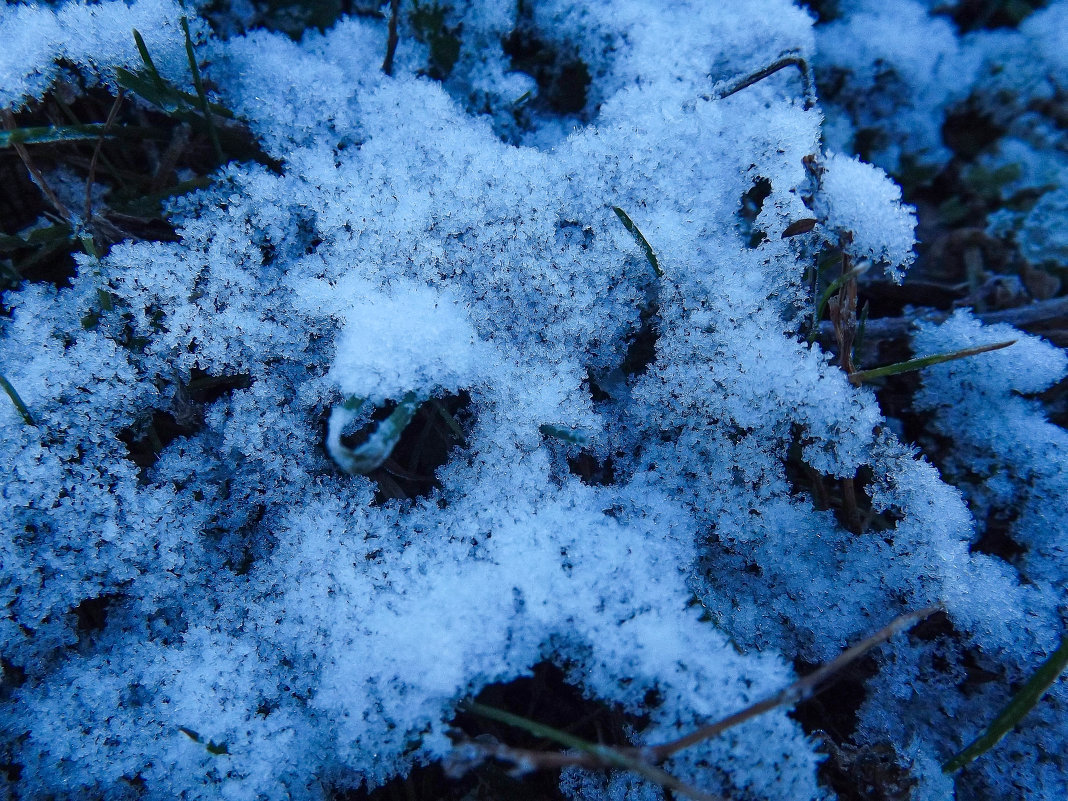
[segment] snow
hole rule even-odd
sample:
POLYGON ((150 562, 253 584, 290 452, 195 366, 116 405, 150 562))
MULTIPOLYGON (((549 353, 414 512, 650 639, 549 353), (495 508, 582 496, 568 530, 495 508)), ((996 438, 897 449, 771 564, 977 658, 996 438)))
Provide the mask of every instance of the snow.
MULTIPOLYGON (((536 3, 531 22, 556 46, 575 48, 593 77, 586 108, 570 116, 541 111, 520 127, 511 104, 524 85, 492 42, 517 25, 513 4, 481 0, 453 8, 466 36, 457 67, 443 84, 420 75, 426 48, 405 37, 391 78, 380 71, 385 22, 356 15, 299 42, 261 30, 222 41, 194 23, 219 98, 245 117, 280 170, 233 162, 216 172, 212 187, 172 204, 179 242, 123 242, 98 264, 84 258, 70 288, 28 286, 5 296, 0 363, 39 423, 32 428, 1 403, 4 485, 0 641, 5 661, 25 674, 0 705, 6 759, 22 767, 10 790, 27 796, 118 797, 136 782, 145 798, 324 799, 344 788, 375 785, 450 753, 449 723, 459 702, 550 659, 588 696, 650 718, 636 740, 659 743, 738 710, 794 680, 792 660, 823 661, 904 611, 940 602, 959 636, 952 658, 972 647, 1016 677, 1054 642, 1063 590, 1062 535, 1043 529, 1063 492, 1064 437, 1013 392, 1034 392, 1063 373, 1063 355, 1033 340, 992 356, 975 376, 949 364, 932 372, 921 402, 962 433, 960 460, 1009 465, 1006 485, 954 487, 888 431, 875 399, 797 335, 812 302, 803 274, 823 238, 850 236, 852 252, 899 274, 912 260, 914 216, 880 168, 821 149, 821 109, 806 109, 797 74, 786 70, 724 100, 708 99, 718 81, 747 73, 790 49, 814 56, 811 18, 786 0, 722 4, 536 3), (377 502, 373 477, 343 471, 327 453, 327 418, 356 397, 374 407, 467 391, 471 417, 427 497, 377 502), (868 470, 873 514, 885 514, 885 529, 858 537, 793 487, 785 463, 793 445, 829 483, 868 470), (1018 568, 971 550, 976 503, 1032 488, 1019 530, 1035 550, 1018 568), (126 448, 162 412, 200 418, 140 469, 126 448), (614 460, 614 482, 590 487, 567 467, 580 447, 543 434, 545 426, 586 432, 590 457, 614 460), (655 356, 642 372, 622 369, 651 298, 657 300, 655 356), (193 371, 248 380, 200 409, 185 396, 193 371), (741 223, 742 197, 762 179, 771 189, 752 225, 767 235, 755 245, 741 223), (654 249, 665 277, 656 276, 612 207, 624 208, 654 249), (73 609, 108 598, 103 629, 80 632, 73 609), (819 215, 815 238, 781 236, 789 224, 819 215), (995 402, 1004 415, 986 432, 975 415, 995 402), (115 297, 112 312, 97 309, 99 288, 115 297), (805 164, 823 164, 818 187, 805 164)), ((163 72, 180 83, 187 67, 173 28, 179 6, 141 1, 0 10, 0 35, 19 44, 0 64, 7 106, 45 92, 63 59, 105 85, 114 65, 138 66, 129 28, 139 26, 163 72)), ((779 709, 669 760, 665 768, 711 793, 784 800, 825 798, 816 773, 821 756, 795 720, 779 709)), ((972 699, 937 681, 892 724, 908 686, 887 677, 929 655, 932 645, 897 639, 861 713, 860 730, 915 762, 928 798, 947 791, 935 767, 960 738, 922 720, 920 708, 982 715, 997 707, 996 690, 972 699)), ((658 799, 660 791, 631 778, 564 774, 561 788, 573 798, 658 799)), ((918 336, 918 348, 935 350, 1001 337, 962 317, 918 336)), ((1064 744, 1049 714, 1025 743, 1025 773, 1064 744)), ((924 34, 945 50, 957 45, 938 25, 924 34)), ((900 66, 913 77, 932 66, 928 54, 900 66)))

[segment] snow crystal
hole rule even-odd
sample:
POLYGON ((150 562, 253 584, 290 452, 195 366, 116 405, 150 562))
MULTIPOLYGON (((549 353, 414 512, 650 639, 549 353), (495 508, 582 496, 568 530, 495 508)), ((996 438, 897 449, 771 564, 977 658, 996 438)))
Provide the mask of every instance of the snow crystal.
POLYGON ((829 154, 821 178, 821 194, 818 208, 830 229, 838 232, 847 251, 859 259, 868 259, 885 265, 887 273, 898 282, 913 259, 915 215, 912 207, 901 205, 901 189, 879 168, 839 154, 829 154))

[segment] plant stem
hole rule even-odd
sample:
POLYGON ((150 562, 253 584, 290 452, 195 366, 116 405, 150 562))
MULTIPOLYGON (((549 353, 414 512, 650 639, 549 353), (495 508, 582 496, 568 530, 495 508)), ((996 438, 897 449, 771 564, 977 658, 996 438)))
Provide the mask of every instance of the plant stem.
POLYGON ((387 45, 387 49, 385 58, 382 67, 383 72, 388 76, 392 76, 395 52, 398 44, 398 23, 400 4, 400 0, 391 0, 390 7, 390 16, 388 24, 387 45))

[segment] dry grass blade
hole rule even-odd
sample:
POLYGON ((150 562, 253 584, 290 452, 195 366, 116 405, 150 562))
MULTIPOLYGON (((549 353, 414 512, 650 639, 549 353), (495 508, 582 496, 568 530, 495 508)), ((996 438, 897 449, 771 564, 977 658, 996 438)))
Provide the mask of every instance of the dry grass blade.
MULTIPOLYGON (((37 185, 58 214, 68 223, 74 226, 76 221, 69 209, 65 206, 48 183, 40 169, 36 166, 24 144, 12 141, 12 145, 37 185)), ((0 113, 5 129, 12 132, 18 128, 14 116, 10 110, 5 109, 0 113)))
POLYGON ((661 761, 685 749, 718 735, 731 728, 778 707, 793 704, 810 696, 821 683, 878 645, 917 622, 939 611, 939 607, 930 607, 897 617, 884 628, 843 652, 840 656, 772 696, 677 740, 657 746, 645 748, 641 751, 655 761, 661 761))
POLYGON ((96 143, 90 163, 85 189, 85 198, 84 203, 86 224, 91 226, 93 217, 92 198, 92 189, 94 185, 98 161, 99 161, 104 138, 113 126, 119 109, 125 96, 125 91, 120 87, 115 100, 112 105, 103 128, 96 143))
POLYGON ((873 369, 856 372, 849 375, 849 380, 856 386, 866 381, 906 372, 914 371, 938 364, 1005 348, 1014 344, 1016 340, 1003 342, 963 349, 958 351, 917 358, 873 369))

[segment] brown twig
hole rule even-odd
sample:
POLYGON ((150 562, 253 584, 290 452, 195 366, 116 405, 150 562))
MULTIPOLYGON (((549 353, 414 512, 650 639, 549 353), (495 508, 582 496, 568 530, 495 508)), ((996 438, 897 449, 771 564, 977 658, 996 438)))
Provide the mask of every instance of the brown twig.
MULTIPOLYGON (((982 323, 989 325, 1005 323, 1021 329, 1040 328, 1060 322, 1068 326, 1068 297, 1060 297, 1006 310, 974 314, 982 323)), ((916 309, 910 317, 894 317, 869 319, 866 325, 866 338, 869 342, 901 340, 908 339, 916 330, 917 322, 941 323, 948 319, 953 313, 931 309, 916 309)), ((834 342, 834 329, 832 321, 825 321, 820 324, 819 339, 822 345, 829 346, 834 342)))
POLYGON ((387 45, 387 50, 382 69, 387 76, 392 76, 394 58, 396 49, 398 44, 398 23, 400 4, 400 0, 391 0, 390 7, 390 16, 388 24, 387 45))
POLYGON ((846 650, 835 659, 777 693, 755 704, 677 740, 657 746, 649 747, 639 750, 654 761, 659 762, 685 749, 716 736, 731 728, 778 707, 796 703, 812 695, 816 688, 831 676, 875 647, 915 623, 939 611, 939 607, 928 607, 918 611, 899 616, 877 632, 846 650))
POLYGON ((806 59, 797 51, 789 51, 784 53, 774 62, 750 74, 734 79, 716 91, 714 95, 703 96, 704 100, 723 99, 751 86, 785 68, 791 66, 796 66, 801 74, 805 99, 804 106, 806 110, 813 108, 816 104, 816 97, 815 86, 810 67, 806 59))
MULTIPOLYGON (((36 166, 24 144, 13 142, 12 145, 30 174, 32 178, 49 202, 65 222, 75 228, 76 220, 72 213, 62 202, 48 183, 40 169, 36 166)), ((18 127, 12 111, 5 109, 0 112, 5 129, 9 131, 16 130, 18 127)))
POLYGON ((94 185, 98 161, 100 157, 104 138, 113 125, 122 102, 124 98, 125 90, 120 86, 118 93, 106 119, 105 124, 100 136, 97 140, 89 166, 85 189, 85 198, 84 203, 86 224, 91 226, 93 217, 92 200, 92 189, 94 185))
POLYGON ((583 742, 574 737, 500 710, 491 709, 478 704, 467 704, 467 710, 521 727, 541 736, 556 740, 577 749, 569 752, 541 751, 513 748, 497 743, 472 742, 465 745, 478 749, 482 757, 500 759, 526 770, 557 769, 570 766, 594 769, 609 767, 634 770, 657 782, 695 797, 707 797, 654 766, 686 749, 713 738, 732 728, 779 707, 794 704, 811 696, 826 680, 869 651, 915 623, 939 611, 939 607, 928 607, 896 618, 883 628, 845 651, 836 658, 775 694, 676 740, 654 746, 619 748, 583 742))

